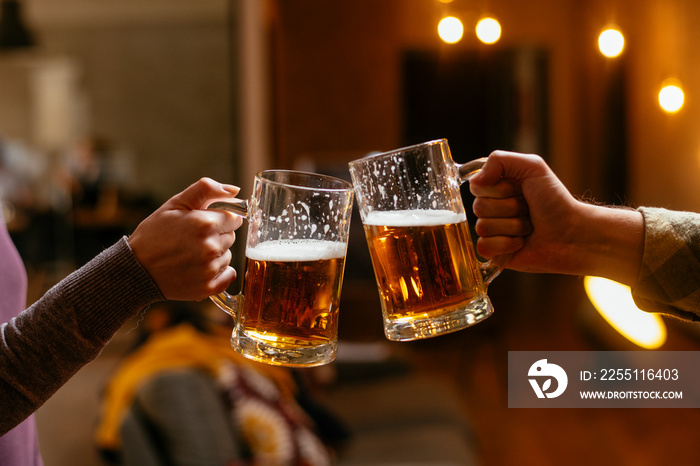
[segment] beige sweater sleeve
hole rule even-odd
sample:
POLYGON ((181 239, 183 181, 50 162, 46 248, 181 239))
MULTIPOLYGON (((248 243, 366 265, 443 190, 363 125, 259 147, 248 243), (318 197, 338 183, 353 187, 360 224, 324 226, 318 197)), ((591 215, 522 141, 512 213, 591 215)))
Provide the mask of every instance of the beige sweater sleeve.
POLYGON ((644 217, 645 232, 643 260, 638 281, 632 292, 636 304, 643 310, 673 315, 684 320, 700 320, 700 213, 672 211, 658 208, 639 208, 644 217))

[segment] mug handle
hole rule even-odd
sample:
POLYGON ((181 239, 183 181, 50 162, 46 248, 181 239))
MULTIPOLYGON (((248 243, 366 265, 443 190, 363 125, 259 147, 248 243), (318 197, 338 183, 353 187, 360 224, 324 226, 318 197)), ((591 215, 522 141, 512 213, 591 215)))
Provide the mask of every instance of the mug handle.
MULTIPOLYGON (((484 283, 488 285, 502 272, 512 253, 508 253, 494 257, 486 262, 480 263, 480 269, 484 283)), ((457 168, 459 176, 462 182, 468 181, 473 175, 480 171, 483 166, 486 162, 487 158, 483 157, 461 164, 455 164, 457 168)))
MULTIPOLYGON (((234 296, 225 291, 209 297, 221 310, 222 310, 230 315, 235 320, 237 320, 238 310, 238 296, 234 296)), ((234 199, 230 201, 216 201, 209 205, 207 209, 227 211, 246 218, 248 213, 248 201, 241 199, 234 199)))

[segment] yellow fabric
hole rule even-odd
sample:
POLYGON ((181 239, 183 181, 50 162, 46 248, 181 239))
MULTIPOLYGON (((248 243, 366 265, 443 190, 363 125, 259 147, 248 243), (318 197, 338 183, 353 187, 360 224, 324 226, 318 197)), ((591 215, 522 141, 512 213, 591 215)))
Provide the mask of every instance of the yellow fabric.
POLYGON ((152 377, 164 371, 188 368, 198 368, 218 378, 220 368, 226 363, 244 364, 264 374, 277 383, 283 394, 293 396, 295 386, 290 373, 282 368, 254 362, 242 357, 231 348, 228 335, 209 335, 199 332, 190 325, 183 324, 159 332, 150 337, 146 343, 133 353, 125 358, 108 385, 105 395, 102 417, 97 430, 96 439, 98 447, 106 449, 116 449, 120 446, 119 427, 139 388, 152 377))

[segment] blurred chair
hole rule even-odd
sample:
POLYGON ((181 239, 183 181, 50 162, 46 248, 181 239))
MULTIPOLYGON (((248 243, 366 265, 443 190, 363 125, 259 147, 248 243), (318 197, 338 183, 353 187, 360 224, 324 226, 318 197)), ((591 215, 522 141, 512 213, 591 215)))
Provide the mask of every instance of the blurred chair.
POLYGON ((122 361, 108 384, 104 397, 102 418, 97 433, 97 444, 105 459, 114 464, 148 466, 180 465, 215 466, 253 463, 283 465, 307 464, 311 466, 330 464, 330 453, 317 434, 314 422, 296 401, 298 387, 288 369, 251 362, 238 354, 229 346, 230 328, 206 319, 204 314, 185 303, 163 303, 148 310, 140 326, 141 332, 135 347, 122 361))

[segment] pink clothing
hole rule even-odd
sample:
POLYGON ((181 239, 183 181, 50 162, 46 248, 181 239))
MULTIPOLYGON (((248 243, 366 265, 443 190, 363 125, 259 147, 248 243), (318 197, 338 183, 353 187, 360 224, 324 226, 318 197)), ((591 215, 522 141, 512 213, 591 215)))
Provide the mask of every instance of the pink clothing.
MULTIPOLYGON (((26 308, 27 278, 24 265, 15 247, 5 226, 4 219, 0 210, 0 322, 5 322, 16 316, 26 308)), ((0 438, 0 465, 27 465, 38 466, 42 464, 33 414, 16 427, 0 438)))
POLYGON ((6 229, 4 220, 0 218, 0 465, 25 466, 41 465, 33 413, 85 364, 97 356, 119 328, 131 317, 150 304, 164 298, 148 273, 137 261, 125 237, 56 285, 35 303, 25 309, 27 282, 24 267, 6 229))

